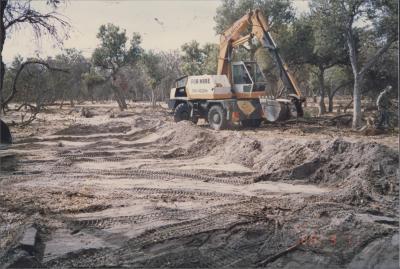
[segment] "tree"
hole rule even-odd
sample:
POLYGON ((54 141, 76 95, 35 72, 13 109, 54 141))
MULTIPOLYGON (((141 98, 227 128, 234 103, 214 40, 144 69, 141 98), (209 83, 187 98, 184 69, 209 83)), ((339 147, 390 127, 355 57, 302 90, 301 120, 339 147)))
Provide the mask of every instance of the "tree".
POLYGON ((335 25, 327 22, 327 19, 321 11, 312 4, 310 14, 297 19, 292 25, 288 34, 282 37, 280 42, 283 53, 290 64, 295 65, 302 65, 307 64, 313 66, 310 70, 316 78, 319 96, 319 115, 326 113, 325 101, 327 86, 325 80, 325 71, 337 65, 347 65, 347 52, 343 35, 335 25))
MULTIPOLYGON (((398 63, 398 55, 399 47, 397 42, 391 46, 391 48, 381 57, 377 61, 365 74, 363 84, 363 95, 367 95, 372 98, 376 98, 382 89, 388 85, 391 85, 394 89, 398 89, 398 76, 399 72, 398 63)), ((363 52, 363 58, 368 58, 372 57, 376 50, 375 44, 371 44, 371 46, 363 52)), ((392 91, 395 96, 397 91, 392 91)))
POLYGON ((201 48, 200 45, 197 41, 193 40, 193 41, 183 44, 181 47, 183 54, 181 58, 182 62, 182 70, 184 74, 189 75, 197 75, 212 74, 216 74, 217 70, 217 63, 218 59, 219 47, 217 44, 207 43, 201 48))
POLYGON ((204 74, 216 74, 217 72, 217 67, 219 52, 219 46, 216 44, 210 43, 206 43, 203 47, 203 52, 205 56, 205 58, 203 64, 203 70, 204 74))
POLYGON ((183 53, 182 59, 183 65, 182 69, 185 75, 202 75, 203 71, 204 60, 205 56, 203 51, 200 47, 200 45, 197 41, 193 40, 189 43, 186 43, 181 46, 181 49, 183 53))
POLYGON ((326 78, 327 84, 326 86, 328 98, 328 112, 333 112, 333 99, 337 92, 347 90, 352 83, 351 71, 349 66, 342 67, 338 66, 335 66, 326 71, 326 78))
MULTIPOLYGON (((169 93, 174 82, 178 78, 182 76, 181 63, 181 59, 179 51, 173 51, 169 52, 163 52, 159 53, 160 57, 160 71, 162 74, 162 79, 159 86, 160 92, 160 100, 165 100, 167 96, 169 99, 169 93)), ((207 73, 206 68, 212 68, 212 64, 207 62, 208 56, 203 69, 207 73)), ((209 74, 215 74, 216 70, 213 72, 209 74)), ((212 57, 212 52, 210 52, 210 57, 212 57)))
POLYGON ((92 70, 89 70, 89 72, 82 74, 81 80, 82 79, 85 86, 86 86, 87 94, 90 99, 92 102, 93 103, 95 98, 94 97, 94 90, 96 86, 102 85, 106 82, 105 81, 104 77, 96 73, 92 70))
POLYGON ((143 61, 146 72, 144 73, 148 76, 146 76, 146 83, 150 89, 151 91, 150 99, 153 107, 155 107, 157 99, 157 91, 163 78, 163 74, 160 63, 161 61, 161 56, 156 53, 152 51, 147 51, 143 56, 143 61))
POLYGON ((54 88, 49 87, 49 76, 51 76, 54 71, 68 72, 68 70, 52 67, 48 62, 38 59, 27 59, 25 62, 21 57, 16 57, 13 63, 13 69, 11 73, 13 77, 8 96, 7 96, 3 102, 4 108, 6 108, 8 103, 13 100, 15 96, 19 96, 18 100, 23 102, 20 106, 13 110, 17 111, 21 110, 23 107, 30 108, 30 118, 21 124, 25 125, 28 124, 34 120, 44 105, 54 102, 56 97, 54 93, 54 88), (37 105, 31 105, 32 101, 37 105))
POLYGON ((127 44, 128 39, 125 30, 121 30, 119 27, 109 23, 106 25, 101 25, 97 37, 101 42, 100 46, 93 52, 92 58, 93 64, 109 74, 108 79, 107 80, 111 79, 112 88, 120 109, 123 110, 127 108, 125 100, 125 94, 117 84, 118 78, 118 73, 122 67, 132 64, 138 61, 142 54, 141 43, 141 38, 138 33, 134 33, 128 49, 127 44))
POLYGON ((61 107, 65 99, 69 100, 72 107, 74 104, 74 100, 78 100, 78 97, 82 95, 82 90, 84 83, 82 75, 88 72, 90 67, 90 63, 86 60, 82 54, 82 52, 75 49, 66 49, 63 54, 59 54, 53 59, 49 59, 53 66, 57 66, 65 68, 69 70, 69 74, 55 73, 50 79, 51 87, 57 90, 57 99, 61 101, 61 107))
POLYGON ((31 6, 31 0, 22 0, 18 1, 2 0, 0 2, 0 109, 4 110, 4 105, 3 86, 5 70, 5 65, 3 61, 3 50, 7 35, 8 37, 14 31, 25 25, 31 26, 36 37, 39 38, 44 34, 48 34, 60 43, 67 37, 67 30, 69 26, 68 22, 60 18, 59 14, 54 11, 59 5, 61 1, 59 0, 47 0, 47 4, 51 6, 54 10, 48 13, 42 13, 31 6))
POLYGON ((364 78, 367 72, 398 39, 397 25, 398 21, 398 1, 394 0, 383 0, 379 1, 361 0, 340 0, 336 1, 320 0, 315 2, 326 17, 332 19, 336 26, 340 28, 346 39, 346 43, 348 48, 348 55, 352 70, 353 76, 353 120, 352 125, 353 129, 360 127, 362 118, 361 105, 361 99, 362 95, 361 86, 364 78), (370 33, 368 42, 374 41, 377 44, 375 52, 367 58, 361 58, 360 51, 366 48, 361 42, 357 42, 361 34, 367 31, 370 33))

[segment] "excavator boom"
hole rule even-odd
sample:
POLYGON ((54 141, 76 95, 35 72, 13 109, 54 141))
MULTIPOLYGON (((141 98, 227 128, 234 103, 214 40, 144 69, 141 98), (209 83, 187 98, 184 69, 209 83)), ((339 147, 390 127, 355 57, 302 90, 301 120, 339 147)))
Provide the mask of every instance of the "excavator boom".
POLYGON ((236 41, 241 37, 241 33, 247 29, 249 25, 252 13, 250 12, 234 23, 231 27, 221 34, 220 39, 220 46, 218 63, 217 72, 218 75, 227 75, 230 80, 231 78, 231 73, 230 66, 232 51, 232 42, 236 41))
POLYGON ((259 40, 263 47, 269 51, 280 71, 280 76, 287 90, 296 95, 300 100, 301 96, 301 92, 294 78, 290 73, 286 64, 280 54, 277 46, 269 32, 267 21, 260 11, 257 9, 254 11, 250 11, 235 23, 221 35, 220 42, 220 54, 219 54, 217 74, 222 75, 227 75, 230 80, 232 79, 230 64, 232 56, 233 49, 251 40, 254 36, 259 40), (240 35, 251 26, 251 33, 245 36, 240 35))

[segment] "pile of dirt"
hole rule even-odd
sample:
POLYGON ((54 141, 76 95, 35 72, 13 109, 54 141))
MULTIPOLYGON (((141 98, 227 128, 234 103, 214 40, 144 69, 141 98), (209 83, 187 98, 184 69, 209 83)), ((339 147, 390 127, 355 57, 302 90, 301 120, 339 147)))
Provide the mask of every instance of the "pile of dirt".
POLYGON ((396 152, 388 147, 378 143, 350 142, 340 138, 312 141, 308 140, 260 138, 256 139, 240 132, 231 132, 227 134, 212 131, 195 125, 190 122, 184 121, 171 125, 166 125, 157 131, 158 136, 157 143, 171 149, 160 156, 165 158, 209 156, 216 157, 224 163, 237 163, 252 169, 260 174, 255 181, 264 181, 301 180, 309 183, 338 188, 347 198, 351 196, 371 196, 375 194, 384 195, 390 195, 398 193, 397 173, 398 163, 398 156, 396 152))
POLYGON ((96 125, 74 124, 53 134, 58 135, 89 135, 93 134, 114 133, 124 133, 132 129, 130 125, 129 127, 126 123, 122 122, 110 122, 104 124, 96 125))
POLYGON ((187 156, 190 158, 206 155, 220 142, 221 138, 219 138, 211 131, 196 125, 188 121, 182 121, 172 125, 166 125, 162 128, 156 131, 157 139, 155 143, 167 148, 172 148, 167 152, 158 157, 168 158, 173 158, 187 156))
POLYGON ((224 138, 223 142, 217 148, 213 149, 212 154, 216 156, 221 160, 226 163, 237 163, 243 165, 247 167, 253 167, 255 163, 255 159, 263 152, 263 148, 261 142, 255 139, 252 139, 238 132, 233 133, 230 137, 224 138))
POLYGON ((396 181, 398 164, 398 156, 396 152, 383 145, 375 143, 366 143, 360 142, 352 143, 338 138, 331 141, 325 140, 302 143, 295 141, 276 141, 275 146, 268 148, 268 151, 263 150, 255 160, 254 168, 261 171, 262 175, 258 180, 305 180, 309 182, 342 188, 362 188, 365 193, 376 192, 380 194, 393 194, 398 192, 398 185, 396 181))
POLYGON ((135 128, 146 129, 153 128, 157 128, 163 126, 165 122, 159 119, 147 118, 146 118, 139 116, 135 116, 132 122, 132 126, 135 128))

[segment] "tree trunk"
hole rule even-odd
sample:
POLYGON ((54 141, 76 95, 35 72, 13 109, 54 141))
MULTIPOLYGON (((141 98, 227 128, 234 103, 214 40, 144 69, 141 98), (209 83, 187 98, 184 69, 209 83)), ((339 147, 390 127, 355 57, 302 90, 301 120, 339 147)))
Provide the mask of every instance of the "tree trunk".
POLYGON ((2 115, 2 111, 3 113, 5 108, 4 103, 3 86, 5 69, 5 65, 2 59, 2 56, 0 56, 0 115, 2 115))
POLYGON ((111 76, 112 82, 111 80, 111 84, 114 94, 114 96, 118 104, 121 111, 122 111, 125 109, 127 109, 127 105, 125 99, 125 97, 123 93, 118 86, 116 82, 117 82, 116 72, 113 72, 115 73, 111 76))
POLYGON ((122 110, 127 109, 127 105, 125 101, 125 99, 122 93, 121 92, 117 87, 113 87, 114 94, 117 102, 121 111, 124 111, 122 110))
POLYGON ((359 75, 358 77, 357 74, 354 78, 353 100, 353 117, 352 128, 355 129, 359 128, 361 125, 362 114, 361 107, 361 92, 359 87, 360 81, 359 75))
POLYGON ((359 83, 360 85, 361 78, 358 74, 358 67, 357 56, 354 39, 352 35, 351 27, 348 31, 347 38, 347 42, 349 50, 350 62, 351 62, 352 70, 354 78, 353 93, 353 115, 352 128, 355 129, 359 128, 361 124, 362 113, 361 110, 361 92, 359 88, 359 83))
POLYGON ((153 88, 151 91, 151 99, 152 107, 154 108, 156 105, 155 91, 153 88))
POLYGON ((333 95, 328 95, 328 111, 329 113, 333 112, 333 95))
POLYGON ((319 115, 322 115, 326 113, 325 98, 325 89, 324 72, 324 68, 320 66, 319 69, 318 77, 319 85, 320 89, 319 90, 320 97, 319 102, 319 115))
POLYGON ((8 4, 8 0, 0 0, 0 116, 4 110, 4 103, 3 86, 5 70, 5 65, 3 61, 3 54, 2 56, 6 35, 6 31, 4 21, 4 16, 5 8, 8 4))
POLYGON ((352 129, 356 129, 360 127, 362 114, 361 109, 361 93, 359 88, 359 84, 362 78, 358 74, 358 68, 357 53, 353 33, 352 26, 354 17, 352 17, 348 24, 347 28, 346 37, 346 41, 349 49, 349 53, 350 61, 354 78, 353 93, 353 116, 352 129))

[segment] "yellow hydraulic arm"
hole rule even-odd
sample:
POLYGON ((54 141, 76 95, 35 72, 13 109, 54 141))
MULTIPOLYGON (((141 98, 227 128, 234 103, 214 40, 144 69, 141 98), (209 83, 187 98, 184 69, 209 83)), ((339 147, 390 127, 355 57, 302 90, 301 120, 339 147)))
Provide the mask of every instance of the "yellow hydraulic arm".
POLYGON ((217 74, 226 74, 231 82, 231 69, 230 65, 233 49, 251 40, 255 36, 260 42, 264 48, 268 49, 280 70, 280 76, 286 88, 300 98, 301 96, 301 92, 297 85, 296 81, 290 73, 287 66, 281 56, 275 43, 270 34, 266 19, 262 14, 258 8, 254 11, 250 11, 235 23, 220 36, 220 49, 219 54, 217 74), (240 34, 250 27, 251 27, 251 33, 245 36, 240 34))

